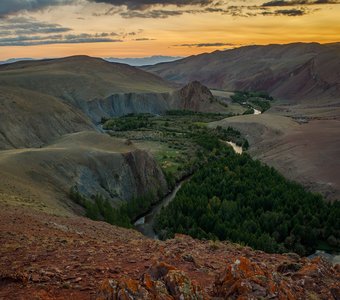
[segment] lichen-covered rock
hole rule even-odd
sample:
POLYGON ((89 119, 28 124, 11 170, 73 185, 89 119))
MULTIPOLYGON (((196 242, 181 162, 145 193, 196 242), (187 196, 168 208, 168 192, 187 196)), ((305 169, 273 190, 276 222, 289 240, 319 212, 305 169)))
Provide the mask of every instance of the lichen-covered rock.
POLYGON ((150 296, 147 290, 140 285, 138 281, 130 279, 120 279, 119 281, 110 279, 104 281, 101 287, 99 295, 96 300, 114 300, 137 299, 150 299, 150 296))
POLYGON ((249 299, 246 297, 251 297, 250 299, 267 298, 290 299, 295 299, 293 290, 282 280, 278 274, 269 272, 258 263, 255 263, 245 257, 241 257, 236 259, 233 264, 229 264, 223 274, 215 281, 215 295, 221 297, 235 299, 249 299))
POLYGON ((136 299, 145 300, 149 299, 166 300, 203 300, 204 298, 202 290, 187 277, 185 273, 165 263, 158 263, 151 267, 142 277, 140 281, 129 279, 122 279, 118 280, 108 279, 103 282, 97 300, 115 300, 136 299))

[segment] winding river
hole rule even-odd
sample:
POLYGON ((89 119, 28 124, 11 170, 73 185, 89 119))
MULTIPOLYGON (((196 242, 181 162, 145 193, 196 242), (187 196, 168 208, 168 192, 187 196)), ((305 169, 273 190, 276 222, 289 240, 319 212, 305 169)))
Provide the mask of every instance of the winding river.
MULTIPOLYGON (((150 238, 155 239, 159 239, 154 229, 155 220, 156 216, 161 212, 162 207, 166 207, 175 197, 177 193, 180 189, 184 183, 191 178, 189 176, 178 183, 171 193, 170 193, 159 202, 154 205, 145 215, 141 217, 134 223, 135 229, 142 233, 144 235, 150 238)), ((340 263, 340 254, 330 254, 323 251, 316 251, 316 254, 307 257, 311 259, 317 256, 321 256, 327 260, 331 263, 335 265, 340 263)), ((225 142, 233 148, 236 153, 241 154, 243 153, 242 147, 238 146, 232 142, 225 142)))
POLYGON ((261 111, 254 108, 253 107, 254 113, 252 114, 256 115, 260 115, 261 113, 261 111))
MULTIPOLYGON (((155 219, 163 207, 166 207, 175 197, 177 193, 180 189, 182 187, 183 183, 187 181, 191 177, 187 177, 178 183, 171 193, 170 193, 164 198, 159 202, 154 205, 146 214, 142 216, 134 223, 135 229, 142 233, 142 234, 146 236, 154 239, 158 239, 158 237, 154 230, 155 219)), ((236 153, 242 154, 243 150, 241 146, 236 145, 236 143, 230 142, 225 142, 233 148, 236 153)))
POLYGON ((229 141, 225 142, 232 147, 235 152, 235 153, 240 154, 244 153, 243 152, 243 150, 242 146, 238 146, 237 144, 233 142, 227 142, 229 141))
POLYGON ((142 233, 142 234, 146 236, 154 239, 158 239, 158 237, 153 228, 155 221, 156 216, 158 215, 162 208, 162 207, 166 207, 175 197, 177 193, 180 189, 182 187, 183 183, 187 181, 189 178, 187 177, 178 183, 171 193, 170 193, 164 198, 159 202, 152 207, 150 211, 143 216, 141 217, 134 223, 135 229, 142 233))

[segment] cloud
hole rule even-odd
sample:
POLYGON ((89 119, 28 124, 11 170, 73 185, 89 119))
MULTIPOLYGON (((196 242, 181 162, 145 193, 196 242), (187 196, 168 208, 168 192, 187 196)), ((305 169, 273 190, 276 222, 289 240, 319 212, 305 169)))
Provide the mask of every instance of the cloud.
POLYGON ((144 10, 153 6, 159 5, 164 6, 170 5, 183 6, 193 5, 204 6, 211 4, 215 1, 213 0, 89 0, 91 1, 99 3, 105 3, 110 4, 114 6, 125 6, 130 10, 144 10))
POLYGON ((20 36, 13 38, 0 38, 0 46, 32 46, 36 45, 59 44, 69 44, 90 43, 114 42, 124 42, 120 39, 104 38, 98 38, 94 36, 88 35, 88 37, 84 37, 85 34, 79 34, 81 35, 64 36, 60 35, 38 36, 30 37, 20 36))
POLYGON ((199 47, 197 48, 206 47, 214 47, 231 46, 236 46, 235 44, 229 43, 225 43, 218 42, 214 43, 205 43, 187 44, 182 44, 176 45, 174 46, 181 47, 199 47))
POLYGON ((149 38, 135 38, 137 39, 133 39, 133 41, 152 41, 157 39, 149 38))
MULTIPOLYGON (((106 15, 113 15, 118 14, 125 18, 147 18, 162 19, 174 16, 178 16, 187 13, 193 14, 198 13, 217 13, 239 17, 250 17, 262 14, 260 10, 265 8, 291 6, 321 5, 322 4, 340 4, 340 0, 274 0, 266 2, 261 5, 228 5, 231 1, 223 0, 1 0, 0 11, 0 19, 24 10, 31 11, 43 9, 53 6, 56 6, 90 2, 95 3, 104 3, 112 6, 103 13, 93 13, 97 16, 106 15), (176 6, 180 9, 162 9, 168 6, 176 6), (190 9, 184 9, 190 5, 190 9)), ((282 10, 280 11, 270 11, 267 13, 263 13, 263 15, 277 15, 298 16, 306 13, 306 10, 294 11, 282 10)), ((55 29, 55 33, 62 32, 62 28, 55 29)))
POLYGON ((261 13, 264 15, 285 16, 301 16, 307 14, 307 11, 303 9, 281 9, 283 10, 268 11, 261 13))
POLYGON ((127 10, 129 11, 121 12, 120 15, 124 18, 148 18, 161 19, 168 18, 168 17, 181 15, 185 12, 184 11, 178 10, 157 10, 143 11, 127 10))
POLYGON ((270 7, 285 6, 289 6, 308 5, 313 5, 332 4, 340 4, 340 0, 274 0, 262 4, 263 7, 270 7))
POLYGON ((14 17, 8 18, 3 19, 0 25, 0 35, 2 36, 7 35, 5 36, 14 35, 27 35, 42 34, 63 33, 71 31, 71 28, 63 27, 58 24, 42 22, 35 20, 37 19, 22 17, 14 17))
POLYGON ((55 6, 60 5, 71 4, 75 2, 75 0, 1 0, 0 11, 0 17, 16 13, 23 10, 29 10, 27 11, 43 9, 50 6, 55 6))
POLYGON ((95 16, 110 15, 119 15, 124 18, 145 18, 162 19, 174 16, 179 16, 188 13, 189 14, 212 12, 207 10, 209 8, 214 9, 212 8, 221 4, 216 0, 86 0, 91 2, 111 4, 111 7, 102 13, 98 12, 94 13, 95 16), (191 6, 190 9, 185 7, 191 6), (172 7, 176 5, 176 8, 172 7))
POLYGON ((0 46, 27 46, 49 44, 91 43, 106 42, 122 42, 123 40, 119 38, 115 38, 120 35, 113 32, 105 32, 92 34, 86 33, 74 34, 70 33, 71 29, 52 23, 40 22, 32 18, 21 17, 21 18, 14 17, 8 18, 7 16, 0 25, 0 46))

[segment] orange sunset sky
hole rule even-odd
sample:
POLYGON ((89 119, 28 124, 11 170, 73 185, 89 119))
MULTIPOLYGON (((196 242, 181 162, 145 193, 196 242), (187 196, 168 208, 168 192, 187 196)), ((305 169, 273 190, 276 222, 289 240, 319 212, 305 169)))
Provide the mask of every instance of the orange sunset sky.
POLYGON ((250 1, 196 0, 52 0, 0 0, 0 60, 23 57, 39 58, 67 56, 81 54, 102 57, 140 57, 156 55, 183 56, 237 47, 244 45, 298 42, 314 42, 327 43, 340 41, 340 6, 337 0, 282 0, 276 1, 256 0, 250 1))

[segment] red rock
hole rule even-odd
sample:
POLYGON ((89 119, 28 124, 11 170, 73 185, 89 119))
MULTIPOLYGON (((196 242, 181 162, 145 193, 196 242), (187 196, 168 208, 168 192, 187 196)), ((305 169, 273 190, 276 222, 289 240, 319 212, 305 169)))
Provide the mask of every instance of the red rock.
POLYGON ((113 299, 139 299, 162 300, 185 299, 257 299, 261 298, 278 299, 307 299, 311 297, 319 300, 339 299, 340 289, 339 285, 340 267, 331 265, 322 259, 311 260, 292 254, 281 255, 277 254, 269 254, 228 242, 220 242, 212 248, 211 242, 195 240, 185 235, 176 235, 175 239, 163 242, 147 239, 134 230, 129 230, 75 216, 71 218, 54 216, 24 208, 2 207, 0 202, 0 299, 54 299, 58 300, 69 299, 79 300, 86 299, 113 299), (63 226, 59 227, 46 225, 52 222, 63 226), (68 240, 63 246, 59 246, 61 240, 68 240), (81 239, 77 232, 83 232, 81 239), (17 221, 13 227, 13 221, 16 217, 17 221), (70 228, 65 233, 64 227, 70 228), (46 248, 54 250, 46 252, 46 248))

